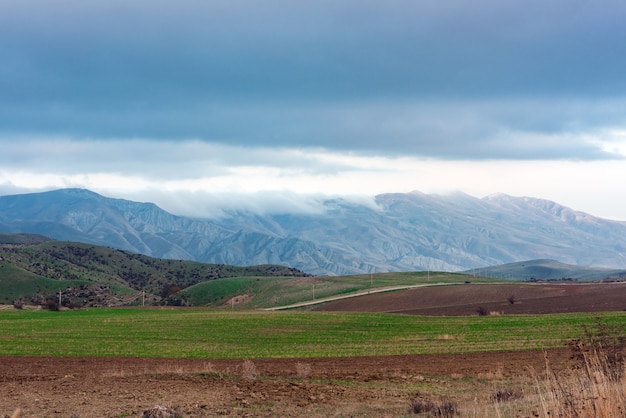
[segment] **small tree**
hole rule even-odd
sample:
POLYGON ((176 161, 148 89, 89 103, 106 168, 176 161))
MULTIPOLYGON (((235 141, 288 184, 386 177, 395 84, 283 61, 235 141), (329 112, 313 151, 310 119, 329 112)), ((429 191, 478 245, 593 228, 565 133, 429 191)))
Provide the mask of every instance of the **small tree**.
POLYGON ((166 298, 177 293, 181 291, 181 289, 178 285, 174 284, 165 284, 162 289, 161 294, 162 298, 166 298))
POLYGON ((48 298, 46 301, 45 305, 44 307, 49 310, 52 311, 59 311, 59 305, 56 299, 54 298, 48 298))

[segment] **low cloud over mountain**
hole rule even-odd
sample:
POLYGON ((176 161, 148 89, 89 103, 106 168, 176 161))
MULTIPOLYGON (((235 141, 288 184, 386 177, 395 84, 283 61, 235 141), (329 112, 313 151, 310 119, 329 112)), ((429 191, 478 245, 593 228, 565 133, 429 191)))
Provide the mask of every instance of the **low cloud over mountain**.
POLYGON ((460 193, 443 196, 418 193, 377 195, 375 206, 335 199, 324 200, 322 212, 298 214, 263 214, 235 211, 226 212, 220 219, 198 220, 172 215, 153 204, 108 198, 84 189, 65 189, 50 192, 0 197, 0 231, 38 233, 55 239, 80 241, 132 251, 156 257, 240 265, 253 265, 267 263, 288 265, 313 274, 346 274, 388 271, 443 270, 456 271, 532 259, 553 259, 569 264, 626 268, 626 223, 601 219, 546 200, 498 194, 479 199, 460 193))

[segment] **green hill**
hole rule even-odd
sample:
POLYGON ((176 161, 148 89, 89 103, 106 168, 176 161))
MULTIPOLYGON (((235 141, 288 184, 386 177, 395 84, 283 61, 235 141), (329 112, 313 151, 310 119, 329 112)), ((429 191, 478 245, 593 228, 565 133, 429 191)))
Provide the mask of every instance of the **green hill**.
POLYGON ((24 270, 6 261, 0 261, 0 304, 9 304, 16 300, 22 299, 30 295, 43 294, 54 294, 60 290, 73 286, 77 284, 66 280, 52 280, 24 270))
POLYGON ((61 290, 62 305, 113 306, 143 303, 154 304, 186 304, 185 300, 175 295, 182 289, 207 281, 236 277, 302 277, 308 275, 293 268, 275 265, 265 265, 242 267, 220 264, 209 264, 179 260, 163 260, 89 244, 49 240, 42 237, 8 234, 1 234, 0 239, 0 303, 12 303, 16 298, 39 303, 61 290))

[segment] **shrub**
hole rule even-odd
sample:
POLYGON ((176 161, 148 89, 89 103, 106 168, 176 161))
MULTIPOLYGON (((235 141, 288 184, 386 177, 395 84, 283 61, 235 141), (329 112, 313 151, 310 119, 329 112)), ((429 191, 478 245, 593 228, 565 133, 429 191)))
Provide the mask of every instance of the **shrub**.
POLYGON ((478 307, 476 313, 480 316, 485 316, 489 315, 489 311, 486 308, 482 307, 478 307))
POLYGON ((49 310, 52 311, 59 311, 59 305, 56 299, 54 298, 48 298, 45 303, 44 308, 49 310))
POLYGON ((499 403, 506 402, 512 400, 521 398, 523 396, 518 392, 508 388, 504 389, 500 389, 495 392, 491 395, 491 398, 494 402, 499 403))
POLYGON ((435 417, 447 418, 451 418, 455 416, 459 415, 458 405, 455 402, 447 401, 437 406, 432 412, 431 410, 431 415, 435 417))
POLYGON ((449 401, 445 401, 440 404, 435 403, 430 400, 412 400, 410 404, 409 411, 411 413, 418 414, 429 413, 431 417, 444 418, 452 418, 459 415, 458 405, 454 402, 449 401))
POLYGON ((243 378, 253 380, 257 378, 259 374, 257 369, 253 362, 251 360, 247 359, 243 361, 242 368, 242 376, 243 378))
POLYGON ((419 414, 428 412, 432 411, 435 407, 435 405, 432 401, 428 400, 412 400, 410 404, 409 412, 411 412, 415 414, 419 414))
POLYGON ((175 408, 159 405, 145 410, 143 412, 142 418, 182 418, 183 416, 175 406, 175 408))

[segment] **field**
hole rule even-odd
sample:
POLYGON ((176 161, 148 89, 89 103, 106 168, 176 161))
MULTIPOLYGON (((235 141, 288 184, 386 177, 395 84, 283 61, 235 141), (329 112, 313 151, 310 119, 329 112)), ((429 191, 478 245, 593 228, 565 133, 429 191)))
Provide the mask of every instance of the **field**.
POLYGON ((182 290, 180 294, 195 306, 206 306, 217 307, 234 303, 239 309, 247 309, 268 308, 287 305, 357 292, 401 286, 431 285, 436 283, 443 284, 461 284, 469 280, 475 283, 495 283, 503 281, 494 279, 444 272, 431 273, 425 272, 397 272, 395 273, 381 273, 370 275, 330 276, 302 277, 241 277, 224 280, 214 280, 201 283, 182 290))
MULTIPOLYGON (((465 416, 485 417, 484 410, 474 404, 489 404, 491 395, 502 387, 518 387, 519 376, 532 368, 541 371, 545 364, 542 352, 528 351, 510 355, 506 353, 335 358, 279 359, 170 359, 111 357, 22 357, 0 358, 0 413, 10 414, 17 407, 23 408, 23 417, 140 417, 144 409, 159 405, 177 407, 185 417, 237 416, 384 417, 407 416, 411 400, 427 397, 434 399, 454 399, 465 416)), ((548 355, 554 367, 559 370, 567 368, 569 357, 567 350, 549 350, 548 355)))
POLYGON ((364 296, 357 299, 346 299, 325 304, 316 309, 327 311, 359 311, 397 313, 420 315, 475 315, 480 307, 488 313, 505 314, 534 314, 580 312, 621 311, 626 310, 626 283, 600 283, 596 282, 580 283, 527 283, 513 282, 493 284, 477 284, 473 283, 451 286, 438 286, 411 289, 405 291, 375 294, 364 296))
MULTIPOLYGON (((352 312, 273 312, 194 309, 89 309, 63 312, 0 310, 0 413, 9 415, 17 408, 22 408, 22 417, 60 416, 101 417, 142 416, 143 410, 158 405, 177 407, 182 416, 410 416, 409 407, 423 401, 443 405, 449 402, 464 416, 532 416, 532 411, 541 411, 541 399, 536 393, 536 377, 545 375, 546 357, 554 373, 568 372, 574 364, 567 342, 585 335, 584 328, 593 329, 598 316, 609 329, 624 329, 625 312, 549 314, 540 315, 434 316, 352 312), (510 391, 524 397, 503 404, 494 402, 494 395, 510 391)), ((368 306, 368 296, 360 299, 368 306)), ((441 286, 449 290, 458 286, 441 286)))

